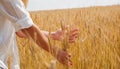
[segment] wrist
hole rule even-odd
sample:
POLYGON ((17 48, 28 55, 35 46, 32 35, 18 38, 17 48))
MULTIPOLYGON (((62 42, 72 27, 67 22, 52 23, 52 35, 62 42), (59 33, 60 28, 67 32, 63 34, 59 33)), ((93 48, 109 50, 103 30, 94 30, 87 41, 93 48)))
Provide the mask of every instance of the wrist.
POLYGON ((48 51, 51 53, 53 57, 57 58, 58 54, 60 50, 59 48, 54 46, 55 47, 53 47, 48 51))

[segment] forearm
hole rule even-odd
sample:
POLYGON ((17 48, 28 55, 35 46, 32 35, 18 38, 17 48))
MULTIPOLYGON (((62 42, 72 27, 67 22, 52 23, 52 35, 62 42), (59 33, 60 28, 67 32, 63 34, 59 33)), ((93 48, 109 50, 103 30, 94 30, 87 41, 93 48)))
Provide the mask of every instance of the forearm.
POLYGON ((47 36, 46 38, 47 34, 45 37, 45 33, 42 32, 44 31, 42 31, 35 25, 33 25, 33 26, 27 29, 22 30, 28 37, 29 38, 33 40, 33 41, 37 43, 37 45, 47 51, 52 53, 52 55, 55 55, 57 50, 56 51, 56 47, 52 46, 49 45, 49 42, 47 36))
MULTIPOLYGON (((23 30, 19 30, 21 31, 16 32, 16 35, 21 38, 28 38, 26 33, 23 32, 23 30)), ((47 37, 52 37, 50 38, 55 39, 53 38, 55 33, 54 32, 50 33, 47 31, 41 30, 42 33, 47 37)))

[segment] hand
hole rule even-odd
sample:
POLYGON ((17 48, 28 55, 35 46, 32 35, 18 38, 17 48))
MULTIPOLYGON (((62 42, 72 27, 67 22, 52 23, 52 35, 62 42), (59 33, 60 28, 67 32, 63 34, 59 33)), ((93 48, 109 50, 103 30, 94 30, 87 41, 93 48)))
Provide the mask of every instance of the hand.
POLYGON ((78 30, 79 29, 75 28, 69 32, 71 33, 67 35, 70 37, 68 39, 70 44, 71 43, 75 42, 76 38, 78 38, 78 30))
POLYGON ((70 31, 71 32, 65 31, 70 27, 67 25, 64 30, 60 29, 53 33, 52 38, 55 40, 59 40, 59 41, 65 38, 62 36, 67 33, 69 33, 68 37, 70 37, 68 39, 70 43, 74 42, 75 40, 78 36, 78 30, 79 29, 75 28, 70 31))
POLYGON ((71 56, 68 52, 63 50, 59 50, 57 54, 57 60, 64 65, 69 66, 71 66, 72 65, 71 56))

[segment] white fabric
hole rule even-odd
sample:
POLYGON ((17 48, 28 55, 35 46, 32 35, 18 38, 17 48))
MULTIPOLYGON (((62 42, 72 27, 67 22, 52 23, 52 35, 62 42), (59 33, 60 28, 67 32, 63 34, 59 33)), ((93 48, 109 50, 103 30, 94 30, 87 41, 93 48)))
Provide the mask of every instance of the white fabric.
POLYGON ((15 32, 21 29, 28 28, 33 25, 33 22, 30 17, 28 12, 26 11, 24 6, 21 0, 0 0, 0 67, 7 66, 9 65, 7 65, 7 61, 8 55, 11 55, 12 56, 12 60, 11 69, 20 69, 19 60, 18 51, 16 41, 16 36, 15 32))
POLYGON ((0 59, 0 69, 8 69, 8 68, 0 59))

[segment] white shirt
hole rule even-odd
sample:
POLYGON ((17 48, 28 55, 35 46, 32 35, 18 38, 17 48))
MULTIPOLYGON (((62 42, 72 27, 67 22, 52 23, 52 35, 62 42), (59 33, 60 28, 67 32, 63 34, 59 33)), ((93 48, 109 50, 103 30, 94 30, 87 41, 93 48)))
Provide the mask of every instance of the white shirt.
POLYGON ((19 61, 18 50, 16 42, 16 36, 15 32, 21 29, 28 28, 33 25, 33 22, 29 15, 29 14, 26 10, 21 0, 0 0, 0 68, 8 69, 6 68, 8 68, 7 65, 7 61, 8 55, 11 55, 12 56, 12 60, 11 69, 20 69, 19 61))

